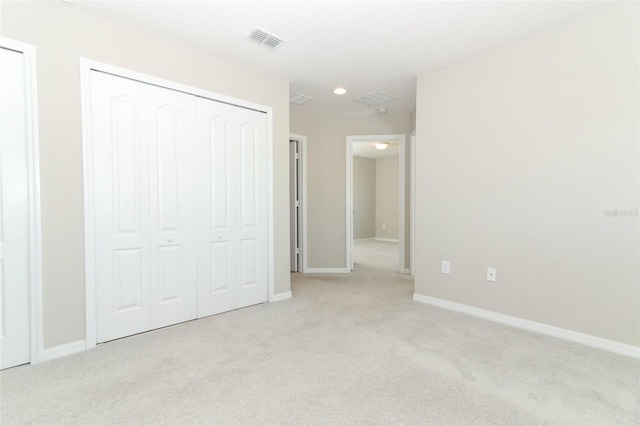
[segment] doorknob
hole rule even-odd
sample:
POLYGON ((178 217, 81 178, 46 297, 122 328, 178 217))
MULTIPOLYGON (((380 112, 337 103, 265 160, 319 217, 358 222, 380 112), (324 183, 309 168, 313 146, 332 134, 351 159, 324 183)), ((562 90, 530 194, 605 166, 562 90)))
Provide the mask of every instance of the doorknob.
POLYGON ((218 239, 222 239, 223 238, 223 234, 221 233, 219 234, 218 235, 218 239))
POLYGON ((173 238, 172 237, 168 237, 167 240, 169 243, 173 242, 173 238))

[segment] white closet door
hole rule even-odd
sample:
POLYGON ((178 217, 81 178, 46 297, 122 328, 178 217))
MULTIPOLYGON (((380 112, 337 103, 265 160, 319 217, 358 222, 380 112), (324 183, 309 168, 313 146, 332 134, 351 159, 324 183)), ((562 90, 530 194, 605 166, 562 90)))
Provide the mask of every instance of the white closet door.
POLYGON ((23 54, 15 51, 0 48, 0 368, 6 368, 29 362, 29 222, 29 194, 27 114, 25 69, 23 54))
POLYGON ((195 97, 180 92, 149 86, 147 100, 150 106, 149 129, 150 213, 150 239, 151 328, 157 328, 197 318, 197 281, 196 232, 197 210, 195 132, 195 97))
POLYGON ((96 251, 97 343, 197 318, 196 243, 196 158, 194 132, 195 98, 190 95, 98 72, 91 72, 91 147, 96 251))
POLYGON ((145 103, 146 86, 137 82, 97 72, 91 72, 91 165, 92 187, 89 196, 93 197, 95 236, 95 272, 97 307, 97 341, 102 342, 148 330, 151 326, 149 265, 149 241, 150 237, 149 214, 149 178, 147 122, 145 103))
POLYGON ((266 114, 250 110, 238 108, 235 113, 240 132, 238 180, 239 189, 236 193, 239 235, 238 270, 238 289, 237 308, 268 301, 268 159, 266 114))
POLYGON ((196 138, 198 145, 198 182, 199 190, 198 247, 198 316, 201 317, 263 302, 268 300, 267 168, 268 160, 266 114, 205 99, 199 97, 196 101, 196 138))

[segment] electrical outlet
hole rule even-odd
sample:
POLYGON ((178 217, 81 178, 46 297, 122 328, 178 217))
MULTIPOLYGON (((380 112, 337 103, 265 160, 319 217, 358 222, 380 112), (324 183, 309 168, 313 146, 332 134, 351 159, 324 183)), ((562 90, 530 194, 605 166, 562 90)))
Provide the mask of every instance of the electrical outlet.
POLYGON ((487 268, 487 281, 490 281, 495 282, 496 280, 496 269, 494 268, 487 268))
POLYGON ((441 272, 444 274, 450 274, 450 262, 445 260, 442 261, 441 272))

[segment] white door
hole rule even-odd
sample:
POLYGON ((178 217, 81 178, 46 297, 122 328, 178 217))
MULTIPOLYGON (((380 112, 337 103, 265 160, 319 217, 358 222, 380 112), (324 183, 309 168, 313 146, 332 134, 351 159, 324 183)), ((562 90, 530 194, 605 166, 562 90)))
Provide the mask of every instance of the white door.
POLYGON ((197 242, 196 238, 197 218, 195 119, 195 98, 180 92, 149 86, 147 100, 150 104, 149 131, 150 215, 150 271, 151 293, 151 327, 156 328, 197 318, 197 242))
POLYGON ((198 145, 198 177, 199 207, 198 230, 198 316, 201 317, 268 301, 268 183, 267 174, 268 158, 266 114, 197 97, 196 137, 198 145))
POLYGON ((91 161, 90 170, 92 186, 88 195, 93 199, 97 328, 97 341, 102 342, 195 318, 197 313, 196 254, 195 142, 193 138, 194 100, 192 96, 99 72, 91 72, 91 161))
POLYGON ((30 347, 29 340, 29 285, 30 281, 29 266, 29 180, 26 85, 24 58, 22 53, 0 47, 0 368, 6 368, 29 362, 30 347))
POLYGON ((290 140, 289 165, 290 163, 290 251, 290 270, 293 272, 299 272, 299 261, 300 257, 298 227, 299 229, 299 188, 298 184, 299 168, 299 156, 298 141, 290 140))

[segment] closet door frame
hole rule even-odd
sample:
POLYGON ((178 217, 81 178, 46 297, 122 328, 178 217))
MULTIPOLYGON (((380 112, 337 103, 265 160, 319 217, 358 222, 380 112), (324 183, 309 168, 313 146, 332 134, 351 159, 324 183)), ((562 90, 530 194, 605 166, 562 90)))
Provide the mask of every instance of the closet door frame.
POLYGON ((39 161, 39 143, 38 120, 36 51, 35 46, 4 37, 0 37, 0 46, 21 53, 24 59, 25 72, 27 129, 27 159, 29 182, 29 219, 29 242, 29 300, 30 364, 42 363, 44 348, 42 314, 42 275, 41 234, 41 215, 39 161))
POLYGON ((271 107, 266 106, 155 77, 81 57, 80 62, 81 90, 83 163, 85 243, 85 295, 86 317, 86 348, 90 349, 96 347, 97 329, 97 311, 95 261, 95 224, 93 220, 93 210, 94 202, 90 189, 93 185, 91 178, 92 153, 91 148, 90 77, 92 72, 102 72, 161 87, 264 113, 266 114, 267 124, 268 178, 268 282, 269 302, 275 301, 274 296, 274 231, 273 178, 273 113, 271 107))

